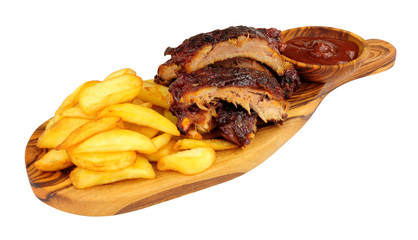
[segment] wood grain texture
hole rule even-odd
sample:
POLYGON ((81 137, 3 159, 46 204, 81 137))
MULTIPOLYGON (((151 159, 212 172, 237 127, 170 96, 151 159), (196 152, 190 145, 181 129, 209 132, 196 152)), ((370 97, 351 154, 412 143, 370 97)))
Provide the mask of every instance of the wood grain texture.
POLYGON ((27 145, 25 155, 25 162, 30 184, 35 195, 46 204, 66 212, 82 215, 93 216, 102 216, 120 214, 140 209, 215 185, 235 178, 251 170, 267 159, 293 136, 309 119, 325 96, 335 88, 355 79, 363 77, 384 71, 392 67, 395 61, 396 51, 392 45, 384 41, 375 39, 367 41, 370 47, 370 54, 359 69, 350 75, 329 82, 325 84, 304 82, 301 87, 290 100, 291 105, 287 119, 282 126, 269 125, 261 127, 250 145, 244 149, 229 150, 218 152, 216 162, 208 171, 192 176, 187 176, 174 172, 156 172, 156 178, 149 180, 127 180, 111 184, 80 190, 72 186, 68 176, 71 169, 54 172, 40 172, 35 168, 33 163, 44 154, 45 150, 36 148, 36 143, 38 138, 44 130, 46 123, 42 124, 32 135, 27 145))

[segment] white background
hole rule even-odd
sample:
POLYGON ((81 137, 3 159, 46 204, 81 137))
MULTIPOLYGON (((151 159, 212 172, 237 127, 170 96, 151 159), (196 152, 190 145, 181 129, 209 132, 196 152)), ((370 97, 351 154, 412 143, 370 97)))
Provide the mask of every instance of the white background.
POLYGON ((418 19, 413 1, 239 1, 147 1, 143 4, 138 1, 1 1, 0 6, 0 65, 1 143, 0 175, 1 193, 0 216, 2 223, 0 235, 2 239, 207 239, 418 239, 418 219, 417 88, 417 39, 416 23, 418 19), (84 81, 103 78, 112 71, 127 67, 134 69, 144 79, 154 78, 158 65, 168 59, 162 55, 167 46, 175 47, 191 35, 232 25, 243 25, 283 29, 311 25, 331 26, 352 31, 366 39, 375 38, 386 40, 397 48, 397 59, 394 67, 388 71, 343 85, 328 95, 305 126, 275 154, 255 169, 236 179, 213 187, 138 211, 111 217, 86 217, 66 213, 47 206, 34 196, 27 178, 24 161, 25 147, 30 136, 39 125, 52 116, 64 98, 84 81))

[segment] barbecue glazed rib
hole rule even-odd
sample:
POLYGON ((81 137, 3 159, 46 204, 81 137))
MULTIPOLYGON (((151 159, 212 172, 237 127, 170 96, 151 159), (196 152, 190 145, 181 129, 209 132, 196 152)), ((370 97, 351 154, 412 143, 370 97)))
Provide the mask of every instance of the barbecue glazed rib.
MULTIPOLYGON (((230 103, 237 108, 246 111, 246 115, 240 114, 240 116, 251 116, 257 118, 257 116, 265 122, 273 122, 277 123, 286 119, 287 115, 286 113, 289 105, 284 96, 285 93, 277 79, 270 74, 263 71, 254 70, 246 68, 205 68, 189 73, 181 73, 175 81, 170 85, 169 90, 173 96, 173 101, 169 110, 177 117, 177 128, 185 135, 192 127, 199 132, 209 132, 213 127, 213 117, 216 118, 225 103, 230 103)), ((242 146, 246 144, 247 140, 241 140, 239 141, 234 138, 226 138, 242 146)), ((248 136, 255 130, 255 119, 254 126, 249 127, 248 136)), ((227 108, 232 112, 233 108, 227 108)))
POLYGON ((154 82, 167 86, 175 79, 180 72, 184 72, 189 73, 217 62, 225 60, 239 57, 252 59, 264 64, 274 71, 279 76, 284 75, 284 62, 279 51, 286 45, 281 42, 281 32, 276 29, 255 28, 242 26, 236 26, 221 30, 217 30, 207 33, 202 33, 194 36, 186 40, 179 46, 175 48, 167 48, 164 54, 171 55, 171 59, 159 66, 157 75, 154 82))
POLYGON ((287 100, 301 84, 299 77, 293 65, 283 60, 280 51, 286 46, 281 40, 280 30, 238 26, 196 35, 186 40, 176 48, 167 48, 165 54, 171 55, 171 59, 159 67, 155 82, 168 86, 173 99, 170 105, 170 112, 177 117, 177 127, 182 134, 195 138, 202 138, 201 134, 211 132, 215 127, 220 131, 222 136, 228 140, 241 146, 248 145, 257 129, 257 121, 264 122, 282 123, 287 117, 287 112, 289 105, 287 100))

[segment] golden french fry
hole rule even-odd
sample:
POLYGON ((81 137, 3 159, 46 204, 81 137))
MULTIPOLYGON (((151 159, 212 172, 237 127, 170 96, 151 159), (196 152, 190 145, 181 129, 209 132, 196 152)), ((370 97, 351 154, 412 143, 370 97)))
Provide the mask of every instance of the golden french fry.
POLYGON ((137 132, 125 129, 112 129, 95 135, 87 139, 76 146, 72 149, 72 153, 100 152, 108 152, 131 151, 136 151, 148 154, 156 152, 156 148, 151 139, 137 132))
POLYGON ((134 104, 130 103, 125 103, 123 104, 117 104, 109 106, 104 109, 98 113, 98 117, 113 116, 121 117, 125 122, 136 123, 134 124, 140 125, 147 126, 170 134, 179 137, 180 133, 175 125, 171 121, 152 109, 134 104))
POLYGON ((96 117, 93 115, 88 115, 83 112, 80 108, 76 106, 77 107, 72 107, 62 111, 60 115, 60 116, 65 117, 73 117, 82 118, 93 119, 96 117))
POLYGON ((175 116, 169 111, 165 109, 163 113, 164 118, 165 117, 175 124, 177 124, 177 117, 175 116))
POLYGON ((152 103, 148 102, 145 102, 138 98, 135 98, 132 102, 132 104, 135 104, 140 105, 144 107, 151 108, 153 107, 152 103))
POLYGON ((129 166, 135 163, 137 153, 134 151, 112 152, 102 152, 80 153, 72 153, 70 150, 68 154, 71 161, 77 166, 88 170, 95 171, 113 171, 121 169, 129 166))
POLYGON ((83 90, 79 95, 79 105, 82 110, 88 115, 92 115, 109 105, 132 101, 139 93, 141 91, 142 83, 142 79, 135 75, 129 74, 125 74, 117 77, 110 78, 99 83, 93 86, 91 86, 83 90))
POLYGON ((169 143, 172 137, 172 135, 167 133, 163 133, 151 139, 155 146, 156 146, 157 150, 157 151, 169 143))
POLYGON ((145 156, 148 160, 152 162, 156 162, 163 157, 177 152, 174 148, 173 148, 177 140, 171 139, 168 144, 164 146, 158 150, 154 153, 150 154, 146 154, 145 156))
POLYGON ((170 155, 165 156, 158 160, 157 165, 158 170, 163 171, 171 170, 179 172, 188 175, 192 175, 200 173, 208 169, 215 162, 216 158, 216 154, 214 149, 210 147, 201 147, 175 153, 170 155))
POLYGON ((64 111, 75 106, 79 101, 79 94, 87 88, 96 84, 100 82, 101 81, 94 80, 93 81, 89 81, 84 83, 81 85, 74 91, 69 95, 66 98, 56 112, 55 115, 61 114, 64 111))
POLYGON ((74 164, 70 161, 66 151, 62 150, 58 151, 54 149, 51 149, 43 156, 34 163, 35 166, 38 170, 43 171, 56 171, 64 169, 69 167, 73 165, 74 164))
POLYGON ((115 128, 122 120, 121 118, 117 117, 107 117, 99 119, 90 121, 76 129, 59 145, 55 148, 58 150, 63 149, 67 149, 83 141, 96 134, 115 128))
POLYGON ((129 130, 135 131, 144 135, 150 138, 152 138, 156 136, 159 132, 159 130, 157 129, 152 128, 145 126, 138 125, 133 123, 126 122, 125 124, 125 128, 129 130))
POLYGON ((46 126, 46 129, 48 129, 53 125, 60 120, 64 118, 62 115, 58 114, 55 115, 49 120, 46 126))
POLYGON ((70 178, 73 184, 77 188, 82 189, 104 184, 116 182, 128 179, 136 179, 140 178, 151 179, 155 177, 155 173, 152 166, 147 159, 142 156, 137 154, 136 162, 132 165, 128 167, 116 171, 100 172, 92 171, 78 167, 75 168, 70 174, 70 178))
POLYGON ((129 68, 123 68, 125 69, 121 69, 114 72, 108 75, 104 80, 107 80, 113 78, 118 77, 122 75, 127 74, 136 75, 136 72, 133 70, 129 68))
POLYGON ((60 144, 76 129, 86 123, 92 121, 84 118, 63 118, 55 123, 43 132, 41 136, 38 138, 37 147, 40 148, 55 148, 60 144))
POLYGON ((238 148, 239 146, 230 142, 226 140, 220 139, 203 139, 205 140, 201 140, 204 142, 214 149, 216 151, 232 149, 238 148))
POLYGON ((191 139, 185 138, 187 139, 181 139, 177 141, 173 148, 176 150, 184 150, 201 147, 209 147, 209 145, 201 140, 195 139, 191 139))
POLYGON ((168 87, 150 82, 146 81, 144 81, 141 92, 138 96, 138 98, 146 102, 149 102, 153 104, 164 108, 164 109, 168 109, 170 107, 170 103, 172 100, 172 96, 170 92, 169 94, 168 87))
POLYGON ((195 139, 181 139, 176 142, 176 143, 174 147, 175 150, 183 150, 195 148, 200 147, 212 147, 215 151, 231 149, 238 148, 238 145, 236 145, 228 141, 221 139, 205 139, 201 140, 195 139))

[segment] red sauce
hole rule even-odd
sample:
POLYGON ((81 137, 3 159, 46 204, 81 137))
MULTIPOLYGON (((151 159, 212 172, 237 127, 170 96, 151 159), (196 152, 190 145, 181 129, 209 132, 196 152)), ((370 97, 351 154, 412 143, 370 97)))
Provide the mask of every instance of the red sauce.
POLYGON ((353 42, 330 38, 324 37, 296 37, 286 42, 287 45, 285 49, 282 53, 289 58, 298 61, 310 64, 314 64, 329 65, 339 64, 351 61, 358 57, 358 49, 357 45, 353 42))

